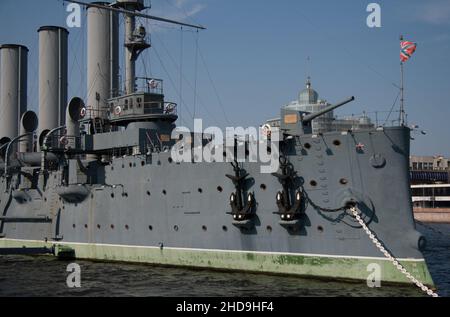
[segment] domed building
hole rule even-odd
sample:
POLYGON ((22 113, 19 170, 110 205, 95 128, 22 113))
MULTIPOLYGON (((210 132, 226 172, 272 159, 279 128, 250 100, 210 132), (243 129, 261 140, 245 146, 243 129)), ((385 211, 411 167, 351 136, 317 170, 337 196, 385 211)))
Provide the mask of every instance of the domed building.
MULTIPOLYGON (((368 116, 356 116, 340 118, 336 118, 333 111, 332 111, 312 121, 312 133, 317 135, 317 134, 335 131, 361 130, 375 128, 368 116)), ((308 77, 306 83, 306 88, 299 93, 298 100, 293 101, 284 107, 284 109, 313 113, 318 112, 330 106, 331 104, 324 100, 320 100, 318 92, 313 89, 312 86, 310 77, 308 77)), ((269 120, 267 123, 273 127, 280 127, 280 118, 269 120)))
MULTIPOLYGON (((285 109, 307 112, 312 113, 318 112, 331 105, 324 100, 319 100, 319 94, 312 88, 311 79, 308 77, 306 84, 306 88, 300 92, 298 100, 292 102, 285 107, 285 109)), ((313 134, 316 134, 328 132, 332 130, 332 125, 334 118, 333 112, 330 112, 313 121, 312 124, 313 134)))

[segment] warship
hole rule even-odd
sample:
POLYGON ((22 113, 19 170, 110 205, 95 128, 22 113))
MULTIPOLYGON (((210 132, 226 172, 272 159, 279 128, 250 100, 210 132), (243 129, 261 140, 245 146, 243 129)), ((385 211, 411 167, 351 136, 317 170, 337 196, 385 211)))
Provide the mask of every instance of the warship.
POLYGON ((144 0, 117 0, 117 3, 69 1, 87 7, 87 98, 75 97, 68 101, 68 30, 57 26, 44 26, 39 29, 39 115, 27 110, 27 47, 14 44, 1 44, 0 128, 1 148, 0 190, 0 254, 51 254, 63 258, 144 263, 153 265, 285 275, 365 282, 377 270, 383 283, 415 284, 429 292, 434 285, 422 253, 427 241, 416 229, 412 209, 409 174, 410 130, 406 125, 313 134, 312 121, 352 101, 354 97, 316 113, 307 113, 291 107, 281 107, 279 130, 261 120, 266 141, 272 140, 266 153, 278 153, 276 170, 263 173, 263 163, 237 159, 239 147, 248 159, 253 140, 234 137, 234 148, 226 147, 223 152, 224 161, 201 162, 191 155, 192 160, 177 161, 172 154, 197 142, 206 147, 213 141, 207 133, 177 134, 177 104, 165 100, 162 79, 146 78, 147 86, 142 90, 136 89, 136 61, 143 51, 150 48, 146 28, 136 25, 136 16, 198 29, 203 27, 144 14, 144 0), (119 86, 119 14, 125 17, 125 91, 121 92, 119 86))

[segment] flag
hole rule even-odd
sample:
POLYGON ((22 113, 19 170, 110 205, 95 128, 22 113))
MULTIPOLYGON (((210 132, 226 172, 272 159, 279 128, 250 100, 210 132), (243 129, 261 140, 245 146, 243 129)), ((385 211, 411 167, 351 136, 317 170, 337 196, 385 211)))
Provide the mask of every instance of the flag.
POLYGON ((401 41, 401 47, 400 58, 403 63, 409 60, 415 52, 417 48, 417 44, 409 41, 401 41))

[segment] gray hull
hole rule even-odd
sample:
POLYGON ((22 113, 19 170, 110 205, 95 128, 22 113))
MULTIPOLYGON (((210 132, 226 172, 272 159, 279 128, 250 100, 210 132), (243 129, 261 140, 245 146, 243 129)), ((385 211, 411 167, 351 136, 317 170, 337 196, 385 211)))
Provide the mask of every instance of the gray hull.
POLYGON ((429 285, 433 284, 420 250, 423 239, 415 228, 411 203, 408 168, 410 131, 406 128, 388 128, 378 130, 347 133, 329 133, 322 136, 298 136, 288 149, 288 158, 297 173, 294 190, 304 187, 302 214, 295 224, 279 219, 276 195, 282 188, 278 179, 271 174, 260 174, 260 163, 243 163, 243 169, 249 174, 245 194, 254 193, 255 215, 248 227, 233 220, 230 203, 230 195, 237 190, 226 174, 234 174, 230 163, 173 163, 169 158, 171 153, 159 153, 115 158, 110 165, 93 165, 88 167, 88 182, 62 186, 63 170, 50 171, 47 177, 32 172, 38 168, 21 168, 30 176, 14 175, 8 190, 5 178, 0 179, 0 209, 2 213, 0 245, 4 247, 58 245, 72 248, 78 258, 125 261, 191 267, 364 280, 369 276, 368 265, 375 263, 380 265, 383 281, 407 284, 408 280, 387 261, 348 211, 328 212, 324 210, 340 208, 348 201, 356 201, 364 219, 385 245, 415 277, 429 285), (357 149, 356 144, 365 144, 364 149, 357 149))

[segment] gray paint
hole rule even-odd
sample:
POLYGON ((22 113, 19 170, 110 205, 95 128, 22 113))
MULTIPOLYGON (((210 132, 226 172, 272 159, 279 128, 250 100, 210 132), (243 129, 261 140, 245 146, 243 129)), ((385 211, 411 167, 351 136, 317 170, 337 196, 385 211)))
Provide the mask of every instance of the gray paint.
MULTIPOLYGON (((125 74, 126 72, 125 80, 126 94, 131 94, 135 92, 135 61, 132 56, 133 52, 132 48, 127 48, 125 52, 125 74)), ((135 29, 135 16, 126 16, 125 29, 125 43, 128 43, 131 39, 133 33, 135 29)))
POLYGON ((76 138, 79 138, 80 134, 79 123, 80 118, 81 120, 81 110, 85 107, 84 103, 82 99, 74 96, 70 102, 67 108, 66 113, 66 129, 67 133, 66 134, 68 138, 68 142, 67 147, 74 148, 76 145, 76 138))
POLYGON ((19 131, 19 124, 22 114, 26 111, 27 105, 27 74, 28 50, 25 46, 10 44, 0 46, 0 107, 0 139, 5 138, 12 139, 18 135, 19 131))
MULTIPOLYGON (((4 233, 10 239, 51 239, 55 234, 56 212, 61 209, 59 229, 64 241, 71 242, 147 246, 158 246, 161 242, 167 247, 340 255, 379 257, 379 252, 362 230, 351 227, 357 225, 350 216, 345 216, 341 222, 337 220, 341 214, 324 214, 309 205, 306 209, 301 232, 293 235, 280 225, 275 198, 281 187, 277 179, 269 174, 260 174, 260 163, 247 163, 243 165, 252 180, 247 191, 256 193, 258 224, 253 232, 243 233, 232 225, 233 221, 230 215, 229 195, 235 190, 231 181, 224 176, 233 172, 229 163, 195 164, 187 163, 177 164, 169 162, 170 153, 154 153, 147 155, 127 156, 113 159, 111 164, 105 166, 92 163, 87 172, 89 180, 96 179, 95 183, 87 182, 90 193, 84 200, 73 202, 60 202, 57 193, 63 178, 62 164, 59 171, 50 171, 46 188, 40 181, 35 192, 42 191, 42 195, 24 204, 13 200, 6 213, 10 217, 50 216, 55 221, 51 224, 4 224, 4 233), (228 226, 228 232, 222 231, 222 226, 228 226), (267 226, 273 227, 271 233, 266 230, 267 226), (180 231, 174 232, 174 226, 178 226, 180 231), (266 184, 265 190, 261 189, 260 184, 266 184), (218 186, 223 188, 222 193, 217 190, 218 186), (202 226, 209 228, 206 232, 202 230, 202 226)), ((422 255, 418 248, 419 235, 415 228, 409 193, 408 169, 409 141, 409 128, 394 128, 382 130, 349 134, 331 133, 319 138, 308 135, 299 137, 290 149, 289 159, 305 184, 305 189, 316 204, 328 208, 339 207, 350 198, 372 205, 375 212, 373 219, 366 217, 371 228, 397 257, 421 259, 422 255), (386 165, 379 169, 370 165, 373 154, 382 154, 386 159, 386 165), (367 145, 363 153, 355 151, 355 142, 361 142, 367 145), (341 141, 339 146, 332 145, 335 140, 341 141), (346 185, 339 183, 344 178, 348 180, 346 185), (312 180, 317 180, 317 187, 310 184, 312 180), (307 143, 311 145, 310 149, 304 149, 307 143)), ((5 184, 0 182, 0 193, 5 196, 5 184)), ((80 172, 80 167, 70 163, 70 168, 77 168, 76 174, 80 172)))
POLYGON ((20 135, 28 134, 28 136, 23 139, 19 144, 19 152, 24 153, 29 152, 33 152, 34 134, 38 126, 38 118, 34 111, 28 111, 23 114, 20 123, 20 135))
POLYGON ((64 124, 65 118, 65 111, 67 103, 68 75, 68 31, 64 28, 52 26, 45 26, 38 29, 39 37, 39 131, 38 135, 42 139, 42 133, 51 130, 64 124))
POLYGON ((88 7, 87 12, 88 27, 87 34, 88 50, 87 54, 88 58, 87 79, 87 100, 86 105, 88 109, 87 117, 92 118, 96 117, 105 118, 108 104, 107 100, 114 95, 114 91, 118 90, 118 19, 118 15, 107 10, 94 7, 88 7))

